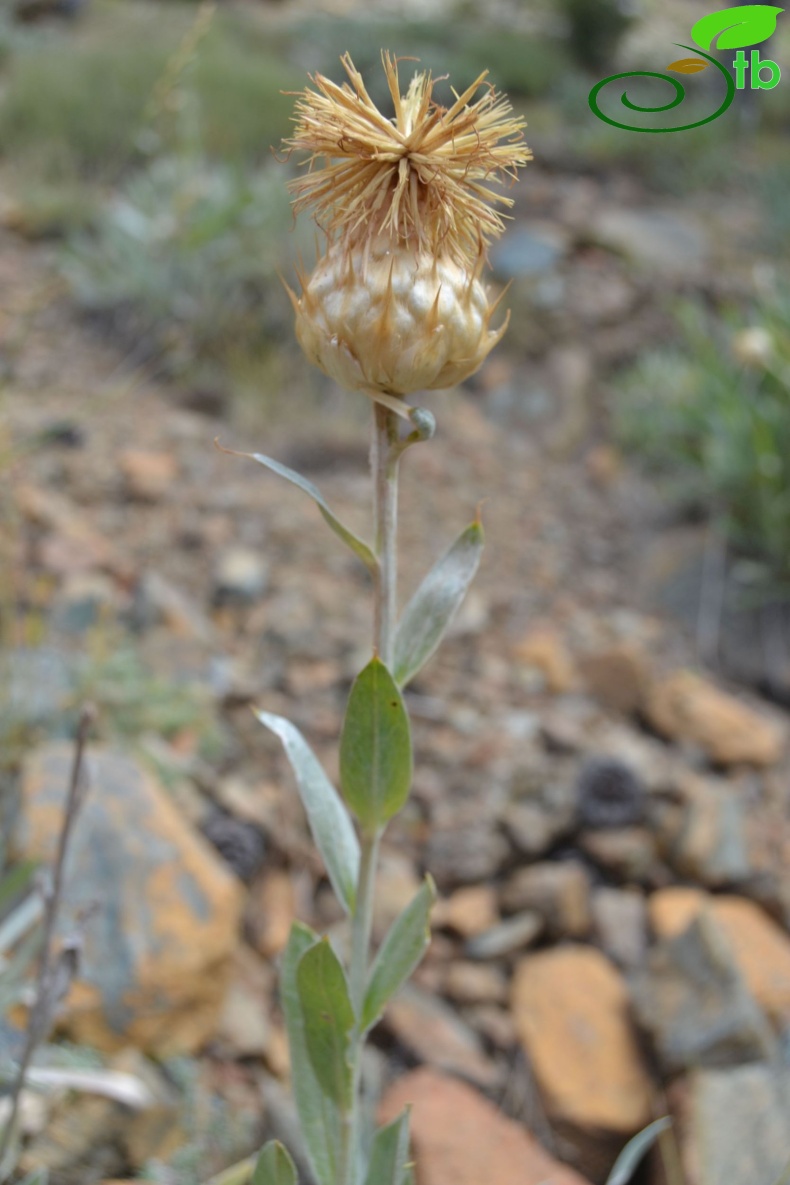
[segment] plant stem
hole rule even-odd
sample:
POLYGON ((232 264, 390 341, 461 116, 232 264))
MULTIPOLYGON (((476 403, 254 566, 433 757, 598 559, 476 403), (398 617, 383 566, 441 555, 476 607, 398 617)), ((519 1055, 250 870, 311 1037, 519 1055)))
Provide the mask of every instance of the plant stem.
POLYGON ((35 998, 29 1015, 26 1037, 11 1095, 11 1109, 0 1139, 0 1181, 5 1181, 13 1166, 6 1166, 5 1162, 16 1128, 20 1102, 33 1055, 37 1047, 49 1034, 64 985, 58 983, 57 963, 54 958, 55 932, 59 908, 62 898, 65 867, 70 838, 84 797, 85 787, 82 776, 84 752, 90 730, 95 720, 95 710, 90 704, 82 709, 78 725, 71 770, 50 884, 45 895, 43 918, 42 948, 35 990, 35 998))
POLYGON ((397 417, 388 409, 376 403, 374 407, 374 428, 371 455, 374 490, 374 509, 375 543, 379 566, 375 587, 374 612, 374 644, 382 661, 392 668, 396 616, 397 552, 396 546, 398 482, 397 417))
MULTIPOLYGON (((396 544, 399 447, 397 417, 389 410, 375 402, 371 459, 374 505, 375 549, 378 561, 374 590, 374 647, 381 659, 390 670, 393 666, 396 613, 397 552, 396 544)), ((360 836, 360 866, 353 920, 349 988, 351 1000, 358 1023, 352 1038, 350 1057, 352 1072, 352 1107, 343 1124, 343 1141, 340 1185, 359 1185, 356 1179, 361 1133, 361 1072, 365 1039, 359 1023, 362 1011, 368 970, 375 884, 381 828, 360 836)))

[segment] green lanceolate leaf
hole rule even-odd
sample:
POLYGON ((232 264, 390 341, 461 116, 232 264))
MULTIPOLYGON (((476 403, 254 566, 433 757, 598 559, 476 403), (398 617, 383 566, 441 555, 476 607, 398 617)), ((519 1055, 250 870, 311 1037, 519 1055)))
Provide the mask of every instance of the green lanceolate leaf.
POLYGON ((328 940, 323 939, 304 953, 298 964, 296 978, 303 1019, 306 1044, 314 1073, 323 1091, 342 1110, 347 1110, 351 1103, 352 1077, 348 1056, 350 1033, 354 1025, 354 1014, 343 969, 328 940))
POLYGON ((726 8, 706 15, 694 24, 691 31, 692 39, 703 49, 736 49, 758 44, 774 34, 778 15, 785 10, 770 5, 756 4, 726 8))
POLYGON ((332 530, 357 556, 372 573, 376 571, 378 562, 371 548, 344 526, 331 510, 323 496, 315 485, 294 470, 262 454, 255 453, 250 455, 257 461, 306 493, 313 499, 323 517, 332 530))
POLYGON ((280 738, 295 774, 300 797, 306 811, 312 834, 323 860, 335 894, 349 914, 353 912, 360 861, 359 843, 350 817, 340 797, 298 729, 284 718, 262 711, 257 713, 258 719, 280 738))
POLYGON ((409 1113, 406 1109, 393 1122, 377 1131, 374 1137, 365 1185, 403 1185, 407 1168, 409 1153, 409 1113))
POLYGON ((300 923, 294 923, 282 961, 280 989, 289 1042, 293 1090, 301 1128, 313 1173, 319 1185, 337 1185, 340 1169, 341 1135, 341 1118, 337 1105, 323 1090, 315 1073, 308 1049, 305 1020, 297 980, 297 969, 303 956, 321 941, 310 928, 300 923))
POLYGON ((292 1159, 286 1148, 279 1141, 271 1140, 263 1147, 256 1163, 251 1180, 251 1185, 297 1185, 298 1179, 297 1173, 292 1159))
POLYGON ((407 799, 412 777, 412 754, 409 721, 400 691, 383 662, 375 656, 359 675, 353 684, 345 716, 340 747, 340 780, 344 797, 364 828, 378 828, 401 809, 407 799))
POLYGON ((632 1138, 619 1155, 607 1180, 606 1185, 627 1185, 646 1152, 662 1132, 671 1126, 671 1121, 667 1116, 653 1122, 632 1138))
POLYGON ((476 520, 462 532, 450 548, 429 572, 405 608, 397 629, 395 644, 394 677, 399 686, 404 687, 434 653, 463 600, 479 565, 484 541, 482 524, 476 520))
POLYGON ((427 875, 425 882, 406 908, 393 923, 384 940, 373 963, 365 996, 362 1013, 362 1027, 367 1029, 379 1018, 387 1002, 408 978, 420 961, 430 941, 429 916, 436 894, 433 880, 427 875))

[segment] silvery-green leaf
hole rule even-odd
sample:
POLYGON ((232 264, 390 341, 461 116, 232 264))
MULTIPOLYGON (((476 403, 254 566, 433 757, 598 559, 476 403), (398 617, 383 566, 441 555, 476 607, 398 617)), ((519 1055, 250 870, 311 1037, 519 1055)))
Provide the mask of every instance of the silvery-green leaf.
POLYGON ((340 522, 326 502, 322 494, 314 484, 292 469, 262 454, 250 454, 254 459, 306 493, 313 499, 324 519, 333 531, 357 556, 371 572, 375 572, 378 566, 378 562, 371 548, 340 522))
POLYGON ((405 607, 397 628, 395 643, 394 677, 399 687, 404 687, 422 667, 436 650, 464 598, 479 565, 484 541, 482 524, 477 520, 466 528, 430 571, 405 607))
POLYGON ((288 1035, 294 1097, 311 1167, 319 1185, 338 1185, 341 1143, 341 1120, 337 1105, 323 1090, 316 1076, 307 1045, 304 1016, 297 981, 297 969, 301 960, 308 951, 320 942, 319 936, 308 927, 297 922, 292 927, 288 943, 283 956, 280 985, 281 998, 288 1035))
POLYGON ((368 982, 362 1013, 362 1027, 367 1029, 379 1018, 387 1002, 408 978, 420 961, 430 941, 430 911, 436 896, 435 886, 429 875, 411 902, 392 924, 375 958, 368 982))
POLYGON ((312 834, 324 862, 331 883, 337 897, 349 914, 353 912, 360 861, 359 843, 350 817, 340 797, 299 730, 285 718, 261 710, 257 715, 260 721, 280 738, 295 774, 300 797, 305 809, 312 834))
POLYGON ((662 1132, 671 1126, 671 1118, 663 1117, 650 1124, 630 1140, 618 1157, 607 1180, 606 1185, 627 1185, 646 1152, 662 1132))
POLYGON ((257 1160, 251 1180, 251 1185, 297 1185, 298 1178, 295 1166, 289 1153, 283 1144, 275 1140, 269 1140, 263 1148, 257 1160))
POLYGON ((408 796, 412 775, 412 754, 409 720, 401 694, 387 668, 378 657, 374 657, 357 677, 352 687, 344 720, 340 748, 340 781, 344 798, 363 826, 374 829, 383 825, 402 808, 408 796))
POLYGON ((375 1133, 365 1185, 403 1185, 409 1154, 409 1113, 406 1109, 392 1122, 375 1133))
POLYGON ((21 1181, 18 1185, 48 1185, 49 1179, 48 1170, 44 1169, 39 1169, 32 1172, 21 1181))
POLYGON ((754 4, 726 8, 706 15, 694 24, 691 31, 692 38, 703 49, 737 49, 757 44, 765 40, 774 33, 778 16, 784 9, 764 4, 754 4))
POLYGON ((350 1034, 355 1021, 344 971, 328 940, 324 938, 306 951, 297 965, 296 979, 302 1013, 306 1046, 316 1078, 324 1093, 344 1111, 350 1107, 352 1090, 352 1076, 349 1058, 350 1034))

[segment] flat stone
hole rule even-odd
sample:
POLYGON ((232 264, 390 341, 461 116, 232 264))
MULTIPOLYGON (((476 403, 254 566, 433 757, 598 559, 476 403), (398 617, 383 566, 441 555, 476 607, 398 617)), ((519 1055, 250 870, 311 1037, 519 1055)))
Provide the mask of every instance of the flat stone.
POLYGON ((501 1082, 500 1068, 485 1055, 477 1035, 452 1009, 424 991, 409 984, 391 1001, 385 1013, 384 1022, 402 1044, 421 1060, 438 1069, 458 1074, 484 1088, 492 1088, 501 1082))
POLYGON ((575 860, 541 862, 518 869, 506 882, 500 894, 502 905, 506 910, 528 910, 537 913, 543 920, 547 932, 555 938, 581 937, 588 933, 591 921, 589 903, 591 889, 589 875, 582 864, 575 860))
POLYGON ((171 453, 130 448, 122 451, 118 457, 118 465, 124 480, 126 491, 130 497, 143 501, 158 502, 164 497, 174 484, 178 476, 178 465, 176 457, 171 453))
POLYGON ((506 1001, 508 994, 506 979, 499 968, 490 964, 458 960, 450 964, 445 977, 444 988, 445 994, 457 1003, 464 1004, 489 1003, 502 1003, 506 1001))
POLYGON ((656 681, 645 699, 645 711, 650 723, 662 734, 673 740, 692 742, 700 746, 714 763, 726 766, 744 763, 766 768, 775 765, 781 760, 786 744, 785 730, 775 721, 691 671, 680 670, 656 681))
POLYGON ((738 789, 723 779, 703 778, 687 774, 681 779, 680 788, 685 805, 682 826, 668 853, 668 859, 679 874, 713 888, 748 881, 752 873, 746 823, 746 805, 738 789))
POLYGON ((480 934, 496 925, 499 920, 496 893, 492 885, 481 884, 466 886, 458 889, 449 896, 436 902, 431 915, 431 923, 434 928, 445 927, 468 939, 480 934))
POLYGON ((517 645, 514 652, 516 658, 522 663, 539 671, 545 681, 546 688, 551 692, 559 694, 569 691, 575 684, 577 676, 574 664, 561 633, 549 623, 534 625, 517 645))
POLYGON ((554 1159, 526 1128, 503 1115, 500 1109, 465 1084, 429 1069, 419 1069, 398 1080, 385 1096, 379 1109, 379 1122, 389 1123, 406 1107, 410 1107, 410 1129, 418 1185, 500 1185, 586 1185, 585 1179, 572 1169, 554 1159))
POLYGON ((634 643, 624 642, 605 649, 590 653, 578 660, 581 675, 588 691, 606 707, 625 713, 635 712, 641 705, 649 682, 649 666, 644 651, 634 643))
POLYGON ((262 597, 268 584, 268 569, 265 560, 258 552, 248 548, 237 546, 232 546, 221 553, 218 560, 214 580, 214 601, 219 604, 242 604, 254 602, 262 597))
POLYGON ((468 957, 482 960, 502 958, 522 951, 533 944, 543 932, 544 924, 542 917, 536 911, 526 911, 516 914, 486 931, 479 933, 467 942, 464 949, 468 957))
POLYGON ((83 634, 95 626, 103 618, 107 619, 116 610, 118 598, 114 583, 105 573, 92 571, 80 571, 66 577, 53 602, 52 609, 52 625, 55 630, 70 634, 83 634))
MULTIPOLYGON (((81 976, 70 995, 64 1024, 73 1040, 111 1051, 131 1043, 160 1057, 196 1051, 214 1034, 228 980, 239 927, 241 896, 239 885, 200 836, 184 820, 155 780, 125 753, 97 748, 86 755, 91 782, 71 844, 61 925, 62 932, 73 932, 77 917, 86 915, 81 976)), ((53 742, 30 754, 23 769, 18 849, 28 857, 48 862, 53 858, 72 758, 72 746, 53 742)))
POLYGON ((700 1070, 690 1076, 682 1148, 687 1180, 709 1185, 773 1185, 778 1182, 790 1159, 790 1069, 775 1065, 753 1064, 719 1070, 700 1070))
POLYGON ((596 1177, 610 1165, 625 1140, 648 1123, 652 1116, 652 1082, 643 1062, 629 1015, 629 996, 623 977, 603 954, 589 946, 567 945, 525 956, 516 967, 512 990, 512 1007, 516 1028, 536 1079, 545 1110, 556 1131, 576 1149, 579 1157, 589 1156, 590 1172, 596 1177))
POLYGON ((649 1033, 663 1069, 669 1075, 700 1066, 719 1066, 764 1059, 775 1052, 769 1027, 757 1004, 745 985, 735 955, 724 931, 709 911, 702 911, 682 933, 657 945, 650 953, 646 966, 631 981, 632 997, 636 1014, 643 1028, 649 1033))
POLYGON ((591 902, 594 936, 606 955, 621 968, 628 970, 638 968, 643 964, 647 951, 647 908, 644 896, 638 889, 620 889, 601 887, 593 891, 591 902))
POLYGON ((526 276, 535 276, 552 271, 561 260, 567 249, 568 243, 567 233, 560 226, 535 222, 519 224, 509 229, 503 239, 490 250, 491 267, 499 279, 508 280, 526 276))
POLYGON ((735 895, 710 895, 692 890, 668 888, 652 895, 649 906, 652 928, 659 934, 673 934, 685 929, 701 911, 708 911, 719 925, 731 945, 736 962, 750 992, 769 1017, 781 1028, 790 1024, 790 935, 770 918, 756 903, 735 895))
POLYGON ((500 868, 508 859, 510 852, 507 840, 488 819, 482 819, 475 825, 462 823, 456 826, 445 824, 432 828, 426 847, 425 863, 438 885, 443 889, 486 880, 496 875, 500 868))
POLYGON ((666 208, 639 209, 607 206, 596 213, 589 230, 596 241, 609 248, 626 256, 636 264, 666 276, 678 278, 696 276, 704 266, 708 256, 708 240, 704 229, 697 220, 688 215, 666 208))
POLYGON ((603 830, 586 831, 580 836, 578 842, 580 847, 598 866, 622 880, 628 882, 649 882, 657 870, 657 848, 655 838, 651 830, 643 827, 625 827, 603 830))

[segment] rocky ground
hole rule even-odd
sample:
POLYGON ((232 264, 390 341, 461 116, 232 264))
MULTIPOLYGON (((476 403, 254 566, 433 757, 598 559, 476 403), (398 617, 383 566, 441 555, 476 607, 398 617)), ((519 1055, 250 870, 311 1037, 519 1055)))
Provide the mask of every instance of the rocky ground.
MULTIPOLYGON (((368 1074, 386 1115, 412 1100, 419 1185, 602 1182, 620 1146, 654 1117, 672 1112, 675 1132, 642 1179, 677 1184, 676 1156, 690 1185, 771 1185, 790 1157, 790 918, 788 713, 700 664, 695 633, 660 610, 659 592, 700 555, 704 531, 662 529, 661 504, 607 437, 603 375, 664 332, 663 296, 737 290, 754 263, 738 249, 754 229, 749 209, 650 202, 633 183, 534 170, 519 196, 520 222, 491 261, 500 280, 513 277, 511 338, 468 389, 430 398, 440 431, 404 459, 401 595, 485 502, 486 560, 450 638, 408 694, 417 747, 414 795, 386 841, 375 920, 378 938, 429 869, 440 888, 429 957, 376 1033, 368 1074)), ((287 1050, 276 1000, 276 960, 294 915, 323 928, 340 925, 280 750, 251 715, 252 704, 291 717, 334 775, 345 696, 369 649, 368 580, 304 496, 252 462, 217 452, 212 443, 266 452, 306 474, 350 525, 367 529, 367 406, 363 397, 299 403, 252 430, 227 414, 208 415, 138 372, 74 316, 43 250, 0 236, 0 283, 5 364, 2 519, 7 685, 20 762, 17 852, 44 857, 51 851, 68 758, 63 725, 80 689, 92 689, 104 717, 69 888, 70 923, 80 914, 86 954, 62 1032, 147 1084, 147 1106, 135 1111, 104 1098, 56 1099, 49 1115, 31 1106, 25 1168, 51 1164, 53 1185, 116 1179, 188 1142, 197 1160, 173 1181, 198 1182, 253 1147, 264 1126, 290 1133, 287 1050), (131 648, 155 685, 159 716, 138 711, 141 727, 118 726, 121 675, 111 657, 131 648), (174 1058, 195 1054, 204 1112, 185 1109, 174 1058)))

